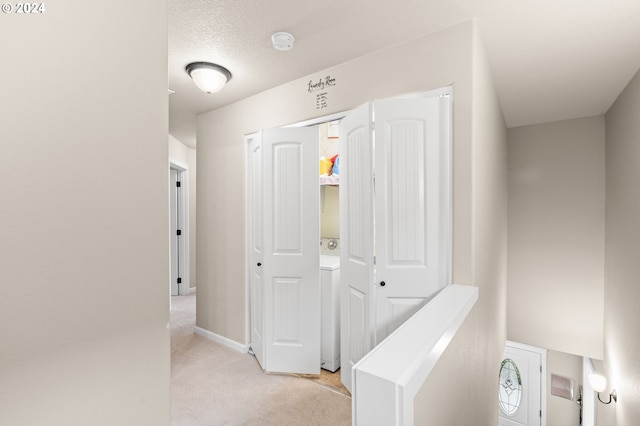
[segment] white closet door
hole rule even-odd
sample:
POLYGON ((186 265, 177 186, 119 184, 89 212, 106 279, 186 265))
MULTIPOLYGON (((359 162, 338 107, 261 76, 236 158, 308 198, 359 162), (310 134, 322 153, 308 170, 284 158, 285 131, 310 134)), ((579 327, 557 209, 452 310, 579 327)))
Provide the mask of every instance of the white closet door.
POLYGON ((373 330, 372 324, 373 246, 373 173, 371 117, 371 104, 366 104, 351 113, 340 122, 339 147, 341 168, 340 183, 341 289, 341 379, 347 389, 351 392, 352 366, 372 349, 373 330))
POLYGON ((264 348, 264 293, 263 289, 264 285, 262 264, 264 260, 263 237, 264 232, 263 213, 263 178, 262 171, 263 157, 261 133, 257 133, 248 137, 248 156, 247 183, 249 204, 247 221, 249 250, 250 300, 250 315, 251 347, 261 367, 265 369, 264 348))
POLYGON ((263 260, 265 340, 265 370, 272 372, 281 372, 315 374, 320 374, 320 336, 319 229, 319 182, 318 177, 319 137, 317 128, 286 128, 265 130, 262 134, 264 199, 264 247, 263 260))
POLYGON ((441 97, 390 99, 375 102, 375 154, 376 198, 375 202, 376 270, 376 343, 380 342, 413 314, 431 297, 447 284, 442 254, 446 249, 443 245, 446 229, 441 210, 444 195, 441 163, 442 136, 440 111, 441 97))

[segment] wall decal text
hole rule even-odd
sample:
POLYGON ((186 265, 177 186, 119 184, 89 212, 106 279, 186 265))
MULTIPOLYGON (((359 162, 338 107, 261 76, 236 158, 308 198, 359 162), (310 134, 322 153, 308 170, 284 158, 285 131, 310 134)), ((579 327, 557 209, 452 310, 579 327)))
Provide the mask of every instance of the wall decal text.
POLYGON ((332 87, 336 86, 336 79, 330 76, 326 76, 326 77, 315 80, 309 80, 307 86, 307 91, 311 94, 315 94, 316 109, 323 109, 328 107, 328 94, 327 90, 332 87))

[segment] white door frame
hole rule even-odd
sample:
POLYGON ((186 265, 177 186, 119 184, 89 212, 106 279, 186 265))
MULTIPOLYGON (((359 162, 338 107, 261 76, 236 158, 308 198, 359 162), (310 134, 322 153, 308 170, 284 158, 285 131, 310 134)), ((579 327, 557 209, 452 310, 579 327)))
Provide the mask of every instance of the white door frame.
POLYGON ((178 295, 185 295, 191 293, 190 276, 189 231, 189 174, 188 165, 171 158, 169 160, 169 168, 178 171, 178 179, 181 183, 181 195, 178 199, 179 222, 178 225, 181 231, 181 238, 179 240, 179 267, 181 278, 181 283, 178 287, 178 295))
POLYGON ((252 262, 249 261, 252 259, 251 252, 251 245, 249 239, 250 225, 248 220, 250 201, 250 189, 249 174, 251 157, 250 156, 251 151, 249 148, 252 141, 259 132, 249 133, 244 135, 243 149, 244 163, 244 197, 243 204, 244 208, 243 212, 244 228, 244 260, 245 302, 245 330, 244 347, 247 351, 251 351, 251 288, 252 262))
POLYGON ((583 383, 582 396, 582 404, 581 408, 582 412, 582 426, 596 426, 597 413, 596 409, 595 392, 588 379, 589 375, 596 372, 595 371, 593 364, 590 358, 586 357, 583 357, 583 375, 582 379, 583 383))

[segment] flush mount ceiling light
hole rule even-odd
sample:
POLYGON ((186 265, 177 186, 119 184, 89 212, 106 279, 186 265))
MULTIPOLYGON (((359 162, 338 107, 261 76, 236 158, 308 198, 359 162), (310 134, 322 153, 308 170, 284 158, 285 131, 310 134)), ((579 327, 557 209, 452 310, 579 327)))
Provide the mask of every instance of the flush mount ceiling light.
POLYGON ((207 62, 196 62, 186 65, 186 71, 193 80, 197 87, 208 94, 215 93, 221 90, 224 86, 231 78, 231 73, 225 68, 219 65, 207 62))
POLYGON ((294 44, 295 39, 292 34, 285 32, 276 32, 271 36, 273 47, 276 49, 282 51, 287 51, 292 49, 294 44))

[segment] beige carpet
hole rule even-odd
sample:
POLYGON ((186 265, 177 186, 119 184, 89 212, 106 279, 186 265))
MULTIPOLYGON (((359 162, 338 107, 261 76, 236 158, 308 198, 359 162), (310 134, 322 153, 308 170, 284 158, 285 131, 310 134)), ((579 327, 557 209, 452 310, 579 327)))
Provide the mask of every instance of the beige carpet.
POLYGON ((289 375, 264 374, 253 356, 239 353, 229 348, 194 334, 192 330, 195 323, 195 295, 183 296, 173 296, 171 300, 171 364, 172 422, 173 426, 231 425, 351 425, 351 399, 338 392, 307 379, 289 375))

